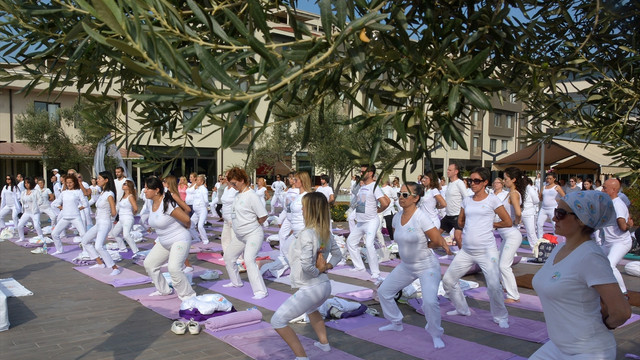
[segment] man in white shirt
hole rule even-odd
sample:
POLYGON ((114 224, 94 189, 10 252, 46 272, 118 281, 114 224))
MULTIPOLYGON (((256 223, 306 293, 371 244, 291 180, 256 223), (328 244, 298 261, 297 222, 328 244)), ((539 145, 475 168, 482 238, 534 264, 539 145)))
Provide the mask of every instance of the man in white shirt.
POLYGON ((116 195, 116 203, 117 203, 122 199, 124 192, 123 188, 122 187, 124 183, 126 180, 124 168, 120 167, 116 167, 115 171, 115 175, 114 184, 115 185, 117 194, 116 195))
POLYGON ((360 248, 359 243, 364 236, 367 250, 367 254, 368 262, 370 267, 372 280, 376 282, 380 281, 380 273, 378 261, 378 256, 374 244, 378 227, 380 220, 377 213, 383 212, 390 204, 390 200, 375 183, 374 179, 376 170, 375 165, 363 165, 361 168, 362 176, 361 180, 363 184, 360 188, 356 197, 355 216, 356 226, 350 229, 350 234, 347 240, 347 247, 352 261, 354 265, 354 271, 365 271, 365 266, 360 253, 360 248), (381 205, 378 207, 377 202, 381 205))
POLYGON ((281 179, 281 175, 276 175, 276 180, 271 184, 271 188, 274 192, 273 198, 272 198, 270 206, 270 215, 274 215, 276 207, 284 207, 284 201, 283 194, 286 187, 285 183, 281 179))
POLYGON ((446 232, 451 233, 451 230, 454 229, 454 238, 458 247, 461 248, 462 244, 462 229, 458 223, 458 219, 463 199, 466 197, 467 189, 463 180, 459 176, 460 169, 457 163, 451 163, 447 169, 447 175, 449 179, 449 183, 447 186, 446 194, 445 198, 447 203, 445 217, 442 219, 440 228, 442 232, 446 232))
POLYGON ((583 189, 583 179, 584 178, 580 177, 575 178, 577 179, 576 186, 580 188, 581 189, 583 189))
POLYGON ((54 176, 56 176, 57 182, 60 183, 60 179, 61 175, 59 174, 59 170, 57 169, 53 169, 52 171, 54 176))
POLYGON ((316 188, 316 191, 321 192, 326 197, 328 202, 329 202, 329 206, 333 204, 335 200, 334 192, 332 188, 328 185, 329 177, 325 174, 321 174, 320 179, 321 185, 316 188))
POLYGON ((602 191, 611 197, 616 214, 617 224, 610 226, 604 228, 604 240, 601 248, 609 260, 615 277, 620 287, 622 292, 626 294, 627 290, 622 277, 616 266, 629 251, 632 245, 631 235, 629 231, 633 225, 633 221, 630 217, 628 208, 618 195, 621 187, 620 180, 611 178, 605 181, 602 191))
POLYGON ((24 180, 23 175, 19 173, 16 176, 17 186, 20 192, 21 193, 25 191, 24 180))

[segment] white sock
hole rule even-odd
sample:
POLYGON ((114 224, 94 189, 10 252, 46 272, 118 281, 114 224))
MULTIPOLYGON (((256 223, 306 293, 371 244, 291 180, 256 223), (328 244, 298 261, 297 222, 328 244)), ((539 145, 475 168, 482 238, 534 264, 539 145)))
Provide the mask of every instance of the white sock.
POLYGON ((106 266, 103 262, 103 264, 99 264, 97 263, 89 267, 90 269, 99 268, 106 268, 106 266))
POLYGON ((502 319, 498 321, 499 326, 502 328, 509 328, 509 326, 508 319, 502 319))
POLYGON ((295 360, 309 360, 309 358, 307 357, 296 357, 295 360))
POLYGON ((325 344, 319 343, 321 342, 316 341, 315 343, 314 341, 314 346, 318 347, 319 348, 325 352, 329 352, 331 349, 331 347, 329 343, 325 344))
POLYGON ((446 314, 450 316, 460 315, 465 316, 470 316, 470 312, 466 313, 459 312, 456 310, 451 310, 453 311, 448 311, 446 314))
POLYGON ((445 345, 443 341, 440 337, 432 336, 433 344, 434 344, 434 348, 438 349, 440 348, 444 348, 445 346, 445 345))
POLYGON ((403 326, 401 323, 399 324, 390 323, 390 324, 383 326, 379 328, 379 331, 401 331, 403 330, 403 326))

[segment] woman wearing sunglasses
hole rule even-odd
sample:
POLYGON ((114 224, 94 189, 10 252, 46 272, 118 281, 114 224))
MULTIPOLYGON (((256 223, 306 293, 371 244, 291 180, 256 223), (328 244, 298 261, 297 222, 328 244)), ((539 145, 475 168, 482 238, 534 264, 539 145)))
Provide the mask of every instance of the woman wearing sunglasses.
POLYGON ((590 237, 594 231, 615 224, 616 215, 610 196, 596 191, 573 192, 561 199, 555 212, 556 234, 566 236, 566 242, 555 247, 546 262, 533 278, 533 284, 542 304, 550 340, 533 354, 529 359, 616 359, 616 343, 611 330, 623 324, 631 315, 630 305, 623 295, 614 276, 608 260, 599 247, 590 237))
POLYGON ((424 186, 413 182, 409 182, 401 187, 398 197, 402 210, 393 217, 393 227, 397 244, 402 261, 384 280, 378 290, 381 305, 385 319, 391 320, 390 324, 380 327, 380 331, 403 331, 402 320, 403 316, 395 301, 395 295, 401 290, 416 279, 420 279, 423 302, 422 306, 427 322, 426 330, 432 337, 434 348, 441 348, 445 346, 441 338, 444 331, 441 325, 441 317, 437 294, 441 276, 439 262, 431 248, 442 247, 449 253, 449 249, 441 235, 438 227, 435 227, 428 214, 423 211, 418 205, 424 193, 424 186))
POLYGON ((440 180, 432 173, 428 173, 423 176, 421 181, 425 192, 419 207, 429 216, 435 227, 439 229, 441 224, 439 214, 439 209, 444 209, 447 205, 445 200, 441 193, 440 180))
POLYGON ((467 316, 471 315, 466 299, 459 285, 459 281, 469 270, 474 264, 478 264, 482 271, 487 285, 490 302, 490 308, 494 321, 502 328, 509 328, 508 313, 505 307, 502 288, 500 284, 500 271, 498 263, 499 254, 493 232, 494 228, 512 227, 512 221, 499 198, 485 191, 490 175, 489 169, 479 167, 474 169, 470 176, 471 189, 475 195, 464 198, 458 221, 459 228, 463 228, 461 249, 456 255, 443 277, 443 286, 456 310, 447 312, 447 315, 460 315, 467 316), (501 221, 494 223, 494 218, 497 213, 501 221))

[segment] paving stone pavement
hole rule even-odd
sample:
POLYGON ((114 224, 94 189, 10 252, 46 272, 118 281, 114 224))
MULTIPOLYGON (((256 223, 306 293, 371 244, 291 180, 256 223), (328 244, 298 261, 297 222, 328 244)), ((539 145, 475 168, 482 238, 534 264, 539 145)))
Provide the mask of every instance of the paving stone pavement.
MULTIPOLYGON (((0 359, 215 359, 249 359, 243 353, 205 333, 196 336, 187 334, 179 337, 170 331, 171 321, 118 293, 117 291, 146 287, 150 284, 124 288, 116 288, 99 282, 73 269, 74 265, 49 255, 37 255, 9 241, 0 242, 0 278, 12 277, 33 292, 33 296, 7 298, 11 326, 8 331, 0 332, 0 359)), ((530 356, 541 345, 443 321, 445 334, 472 341, 524 357, 530 356)), ((363 359, 416 359, 403 353, 361 340, 329 328, 328 333, 332 346, 363 359)), ((624 359, 626 353, 640 354, 640 321, 614 331, 618 344, 618 359, 624 359)), ((399 305, 405 316, 404 323, 423 327, 426 319, 406 305, 399 305)), ((510 314, 539 321, 545 321, 541 313, 509 308, 510 314)), ((373 283, 334 275, 329 276, 335 280, 373 288, 373 283)), ((309 325, 296 324, 292 327, 298 333, 315 339, 315 335, 309 325)), ((519 264, 514 267, 516 275, 536 272, 536 265, 519 264)), ((195 265, 224 271, 224 267, 197 260, 193 253, 189 260, 195 265)), ((630 290, 640 290, 640 278, 624 276, 630 290)), ((124 259, 119 265, 144 274, 144 268, 124 259)), ((268 282, 269 288, 294 293, 287 285, 268 282)), ((229 298, 238 310, 250 308, 252 304, 229 298)), ((470 306, 488 310, 488 303, 469 299, 470 306)), ((273 312, 260 307, 265 321, 269 321, 273 312)), ((477 281, 484 286, 482 276, 469 276, 464 279, 477 281)), ((482 359, 482 354, 470 354, 468 359, 482 359)), ((198 295, 211 291, 195 286, 198 295)), ((381 311, 378 303, 370 302, 369 305, 381 311)), ((524 293, 534 294, 532 290, 519 289, 524 293)), ((382 267, 383 272, 393 268, 382 267)), ((633 312, 640 313, 639 309, 634 307, 633 312)), ((201 279, 194 278, 196 285, 201 279)))

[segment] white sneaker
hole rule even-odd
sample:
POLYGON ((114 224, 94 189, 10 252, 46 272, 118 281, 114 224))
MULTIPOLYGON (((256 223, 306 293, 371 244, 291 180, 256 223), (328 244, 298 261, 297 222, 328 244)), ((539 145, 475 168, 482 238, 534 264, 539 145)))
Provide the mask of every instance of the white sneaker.
POLYGON ((104 263, 100 264, 97 263, 89 267, 90 269, 101 268, 106 268, 106 265, 104 263))
POLYGON ((169 293, 165 294, 164 294, 157 290, 153 292, 148 295, 149 297, 160 296, 168 296, 173 294, 173 289, 171 289, 169 293))
POLYGON ((114 269, 113 269, 111 273, 110 272, 110 276, 115 276, 119 275, 122 271, 123 270, 118 267, 114 269))
POLYGON ((194 321, 193 318, 187 323, 187 328, 190 334, 192 335, 196 335, 200 333, 201 329, 199 322, 194 321))
POLYGON ((125 253, 129 250, 126 248, 122 248, 117 251, 121 253, 125 253))
POLYGON ((243 285, 244 284, 238 285, 236 285, 231 282, 224 284, 221 286, 226 288, 235 287, 242 287, 243 285))
POLYGON ((265 298, 268 296, 268 293, 260 291, 257 291, 252 298, 253 299, 257 300, 265 298))
POLYGON ((32 252, 30 253, 37 254, 44 254, 46 253, 44 249, 45 248, 39 247, 30 251, 32 252))
POLYGON ((190 266, 188 266, 183 269, 183 273, 189 273, 194 271, 194 268, 190 266))
POLYGON ((56 251, 51 254, 54 255, 62 254, 65 252, 61 251, 56 251))
POLYGON ((186 330, 186 326, 184 322, 180 321, 175 321, 172 323, 171 330, 171 331, 178 335, 182 335, 185 334, 186 330))

